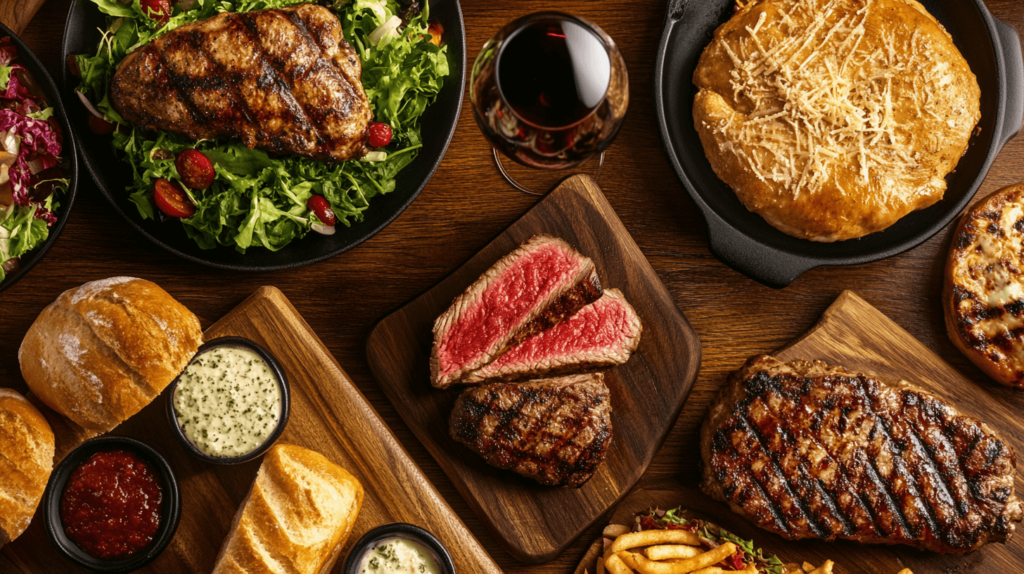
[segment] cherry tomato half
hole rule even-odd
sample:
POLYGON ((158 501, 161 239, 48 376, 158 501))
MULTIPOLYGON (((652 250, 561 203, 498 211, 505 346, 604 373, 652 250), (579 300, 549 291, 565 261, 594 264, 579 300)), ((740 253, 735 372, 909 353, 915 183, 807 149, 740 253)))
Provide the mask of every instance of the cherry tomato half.
POLYGON ((166 24, 170 18, 172 10, 170 0, 140 0, 140 7, 144 13, 161 24, 166 24))
POLYGON ((442 41, 443 30, 443 26, 439 23, 434 22, 429 24, 428 31, 431 36, 429 42, 435 45, 440 46, 442 41))
POLYGON ((186 149, 178 154, 175 161, 175 165, 182 183, 191 189, 205 189, 212 185, 216 175, 212 162, 202 153, 194 149, 186 149))
POLYGON ((392 132, 391 128, 388 124, 377 122, 372 122, 369 127, 369 137, 368 137, 370 145, 374 147, 382 147, 388 145, 392 139, 392 132))
POLYGON ((320 222, 324 225, 331 227, 335 226, 337 222, 336 217, 328 201, 322 195, 312 195, 307 202, 307 206, 315 215, 320 222))
POLYGON ((188 197, 178 183, 170 181, 166 179, 161 178, 154 181, 154 195, 155 201, 159 209, 165 214, 171 217, 178 218, 188 218, 195 214, 195 208, 190 201, 188 197))

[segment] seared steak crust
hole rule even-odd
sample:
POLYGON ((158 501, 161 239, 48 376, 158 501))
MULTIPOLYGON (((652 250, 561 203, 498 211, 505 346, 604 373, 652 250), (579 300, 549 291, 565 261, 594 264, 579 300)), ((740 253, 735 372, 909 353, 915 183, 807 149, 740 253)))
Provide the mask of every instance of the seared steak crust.
POLYGON ((612 438, 610 394, 601 373, 519 383, 500 383, 468 389, 458 398, 450 419, 450 435, 457 441, 464 443, 493 466, 514 471, 548 486, 579 487, 592 477, 598 467, 604 460, 612 438))
POLYGON ((145 128, 177 132, 194 139, 238 137, 246 146, 283 154, 296 154, 316 159, 340 161, 362 157, 368 150, 367 133, 372 114, 360 81, 361 64, 354 50, 344 41, 340 23, 330 10, 309 3, 292 7, 242 13, 223 13, 204 21, 182 26, 160 37, 123 59, 112 80, 110 93, 113 106, 126 120, 145 128))
POLYGON ((790 539, 848 539, 868 543, 905 544, 942 553, 968 553, 987 542, 1006 542, 1023 516, 1021 502, 1014 494, 1015 454, 986 424, 961 414, 940 399, 903 381, 890 387, 879 380, 818 362, 783 363, 767 355, 751 358, 743 368, 732 375, 702 426, 701 447, 704 469, 702 489, 766 529, 790 539))

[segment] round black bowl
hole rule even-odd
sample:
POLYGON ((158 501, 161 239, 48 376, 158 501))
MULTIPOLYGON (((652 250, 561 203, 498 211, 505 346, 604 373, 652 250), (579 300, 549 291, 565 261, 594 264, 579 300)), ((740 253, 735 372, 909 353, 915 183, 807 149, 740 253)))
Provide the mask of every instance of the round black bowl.
POLYGON ((441 574, 456 574, 453 561, 448 551, 439 540, 426 530, 415 525, 404 523, 393 523, 380 526, 369 531, 356 542, 345 561, 341 574, 361 574, 358 569, 363 556, 374 544, 384 539, 395 538, 404 538, 417 541, 433 551, 442 569, 441 574))
MULTIPOLYGON (((81 129, 79 135, 84 165, 104 195, 118 213, 146 238, 174 254, 191 261, 218 268, 248 271, 270 271, 302 266, 325 260, 357 246, 387 226, 409 206, 426 185, 441 161, 454 133, 460 113, 465 84, 465 38, 461 7, 458 0, 435 0, 430 3, 430 17, 442 25, 449 56, 450 74, 434 103, 421 116, 422 147, 416 159, 397 175, 395 191, 371 199, 363 221, 348 227, 339 224, 333 236, 323 236, 313 233, 276 252, 259 247, 250 248, 244 256, 228 246, 203 251, 188 237, 180 224, 142 219, 126 191, 131 182, 130 167, 116 157, 107 137, 94 134, 87 127, 88 112, 73 93, 78 81, 66 68, 63 72, 65 95, 75 102, 67 107, 71 122, 81 129)), ((100 29, 106 29, 104 18, 92 2, 72 2, 65 27, 62 46, 62 59, 70 54, 95 53, 100 40, 100 29)))
POLYGON ((50 227, 48 239, 41 245, 22 256, 19 269, 0 282, 0 292, 10 287, 24 276, 44 257, 64 228, 76 197, 78 182, 78 160, 75 136, 63 105, 60 91, 43 64, 25 44, 8 28, 0 22, 0 37, 9 36, 18 50, 19 61, 34 77, 42 89, 60 124, 63 132, 62 154, 61 159, 68 165, 67 174, 69 181, 68 190, 59 198, 60 206, 56 211, 57 221, 50 227))
POLYGON ((280 438, 287 424, 290 411, 290 390, 286 375, 274 356, 268 351, 251 340, 239 337, 222 337, 208 341, 199 347, 192 360, 205 352, 217 347, 240 347, 253 351, 265 361, 277 380, 281 394, 281 416, 275 429, 260 446, 248 453, 237 457, 222 457, 212 456, 199 449, 185 434, 177 420, 174 404, 174 396, 181 376, 176 377, 169 386, 166 414, 173 434, 183 448, 196 457, 210 463, 222 465, 233 465, 248 462, 262 455, 280 438))
POLYGON ((696 90, 692 80, 700 55, 718 27, 733 15, 735 0, 670 0, 654 72, 655 105, 663 142, 676 173, 706 221, 711 252, 730 267, 770 287, 783 288, 804 272, 821 265, 849 265, 871 262, 905 252, 932 237, 954 219, 978 191, 992 163, 1007 141, 1019 133, 1024 115, 1024 71, 1020 41, 1015 29, 994 19, 982 0, 920 0, 923 5, 942 23, 978 78, 981 89, 981 133, 975 137, 953 173, 947 177, 948 187, 943 200, 929 208, 908 215, 888 229, 859 239, 827 244, 795 238, 778 231, 759 216, 747 210, 730 188, 717 177, 706 157, 693 121, 692 106, 696 90))
POLYGON ((156 559, 169 544, 177 529, 181 512, 181 500, 178 483, 172 469, 164 458, 148 445, 133 439, 122 437, 103 437, 87 441, 70 452, 52 472, 45 492, 43 512, 47 534, 56 549, 64 556, 79 566, 93 572, 116 574, 133 572, 142 568, 156 559), (60 516, 60 501, 67 481, 74 470, 93 454, 113 450, 125 450, 134 453, 147 463, 159 479, 164 498, 161 523, 152 543, 130 558, 118 560, 104 560, 93 557, 83 551, 66 536, 60 516))

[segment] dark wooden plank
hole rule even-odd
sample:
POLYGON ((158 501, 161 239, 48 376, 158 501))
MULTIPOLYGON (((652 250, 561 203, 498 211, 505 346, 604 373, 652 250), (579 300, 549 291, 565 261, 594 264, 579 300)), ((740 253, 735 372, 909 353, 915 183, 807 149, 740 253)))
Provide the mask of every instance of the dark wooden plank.
POLYGON ((527 563, 550 561, 627 492, 641 476, 676 419, 695 378, 700 361, 700 342, 681 312, 592 179, 576 175, 565 182, 452 275, 377 325, 367 343, 368 360, 375 376, 403 418, 432 453, 485 524, 513 556, 527 563), (602 286, 620 289, 641 318, 644 328, 639 348, 629 362, 609 372, 606 379, 612 393, 614 439, 606 462, 590 481, 577 490, 545 487, 511 473, 491 468, 482 459, 449 437, 447 420, 461 387, 439 392, 429 384, 429 361, 433 322, 465 288, 503 256, 539 232, 562 238, 595 261, 602 286))
MULTIPOLYGON (((157 282, 210 324, 263 285, 274 284, 286 294, 433 483, 505 572, 516 574, 564 574, 573 570, 600 528, 595 525, 559 558, 542 566, 520 564, 491 536, 438 464, 394 408, 372 376, 365 357, 365 339, 376 322, 452 272, 538 201, 516 191, 503 181, 490 158, 490 149, 476 126, 467 97, 455 137, 441 165, 419 198, 389 227, 357 249, 314 266, 275 273, 244 274, 205 268, 179 259, 149 244, 115 213, 90 181, 82 180, 77 201, 64 232, 46 258, 21 282, 0 295, 0 385, 24 391, 16 355, 21 339, 38 313, 64 290, 90 280, 128 273, 157 282)), ((913 251, 891 259, 855 267, 819 269, 806 274, 784 291, 772 291, 731 271, 709 253, 703 223, 666 159, 653 110, 652 70, 667 3, 662 0, 561 0, 556 9, 582 16, 602 27, 616 41, 629 69, 631 109, 615 143, 609 148, 599 183, 615 210, 701 338, 704 351, 700 374, 680 417, 638 486, 671 482, 695 488, 699 481, 697 432, 705 410, 727 375, 751 355, 775 350, 809 329, 843 289, 853 289, 977 384, 989 385, 988 378, 961 356, 945 335, 940 301, 943 259, 949 244, 949 228, 913 251)), ((472 62, 485 42, 510 19, 553 6, 548 0, 491 1, 461 0, 466 23, 468 62, 472 62)), ((68 8, 74 0, 48 0, 22 36, 53 73, 60 73, 60 41, 68 8)), ((1024 138, 1016 138, 999 155, 977 199, 1022 179, 1024 138)), ((995 17, 1024 31, 1024 3, 1019 0, 985 0, 995 17)), ((1023 394, 1007 398, 1012 408, 1024 413, 1023 394)), ((4 556, 0 555, 0 572, 8 572, 4 556)), ((961 572, 971 572, 969 559, 961 572)))
MULTIPOLYGON (((903 379, 946 399, 961 412, 986 422, 1018 453, 1024 452, 1024 424, 1015 405, 1016 392, 992 383, 978 384, 971 381, 889 318, 851 291, 845 291, 824 313, 819 323, 804 335, 774 354, 781 360, 819 360, 894 382, 903 379)), ((990 544, 967 556, 942 555, 899 546, 866 546, 852 542, 788 541, 764 530, 729 510, 728 505, 712 500, 694 486, 673 482, 652 484, 634 492, 617 507, 611 518, 612 522, 628 521, 634 512, 654 506, 669 508, 681 505, 746 539, 752 538, 764 548, 779 555, 784 562, 811 562, 817 565, 828 559, 835 560, 837 574, 867 572, 894 574, 907 566, 916 574, 948 572, 1024 572, 1024 537, 1017 533, 1007 544, 990 544)), ((1024 480, 1019 473, 1015 480, 1018 496, 1024 491, 1024 480)), ((592 557, 580 563, 592 572, 594 561, 592 557)))
MULTIPOLYGON (((410 522, 432 531, 449 548, 459 572, 501 573, 496 565, 427 479, 285 296, 277 288, 263 287, 206 331, 205 337, 240 336, 254 340, 276 356, 290 382, 292 403, 289 422, 280 442, 301 445, 321 453, 356 476, 365 488, 365 500, 347 546, 373 527, 392 522, 410 522)), ((154 447, 167 458, 179 480, 182 493, 182 517, 172 545, 144 572, 175 574, 210 572, 235 512, 255 478, 261 459, 237 466, 216 466, 195 459, 174 440, 165 412, 167 393, 110 434, 134 437, 154 447)), ((39 514, 24 535, 0 551, 0 572, 75 573, 78 569, 50 549, 39 514)), ((341 571, 342 557, 333 571, 341 571)))

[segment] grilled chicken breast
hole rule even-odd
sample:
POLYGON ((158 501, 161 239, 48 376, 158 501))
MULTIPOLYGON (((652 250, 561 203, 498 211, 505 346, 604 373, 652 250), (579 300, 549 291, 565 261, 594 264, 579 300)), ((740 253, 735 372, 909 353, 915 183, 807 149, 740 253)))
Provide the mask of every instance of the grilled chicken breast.
POLYGON ((953 239, 947 263, 943 299, 948 335, 957 347, 980 368, 999 383, 1016 388, 1024 388, 1024 267, 1024 185, 1016 185, 994 193, 965 213, 959 224, 953 239))
POLYGON ((458 398, 450 419, 450 435, 456 440, 465 444, 495 467, 511 470, 549 486, 579 487, 591 478, 606 456, 612 437, 610 394, 600 373, 518 383, 500 383, 468 389, 458 398))
POLYGON ((790 539, 847 539, 867 543, 904 544, 941 553, 964 554, 986 543, 1008 541, 1023 513, 1020 500, 1014 495, 1015 455, 985 423, 957 413, 956 409, 932 395, 903 382, 890 386, 876 379, 817 362, 784 363, 768 356, 752 357, 742 369, 734 373, 707 416, 701 431, 701 451, 704 464, 703 490, 766 529, 790 539))
POLYGON ((358 57, 342 36, 341 24, 329 9, 311 4, 238 14, 228 13, 177 28, 124 58, 112 80, 110 94, 113 107, 127 120, 141 127, 180 133, 195 139, 237 137, 250 148, 260 148, 278 154, 295 154, 321 160, 342 161, 362 157, 368 149, 367 133, 372 114, 360 81, 361 67, 358 57))

